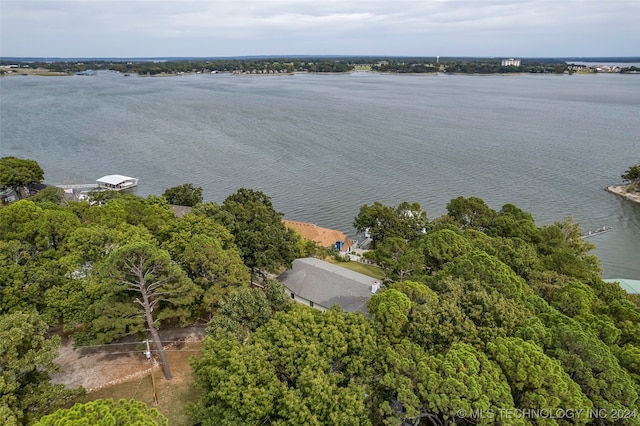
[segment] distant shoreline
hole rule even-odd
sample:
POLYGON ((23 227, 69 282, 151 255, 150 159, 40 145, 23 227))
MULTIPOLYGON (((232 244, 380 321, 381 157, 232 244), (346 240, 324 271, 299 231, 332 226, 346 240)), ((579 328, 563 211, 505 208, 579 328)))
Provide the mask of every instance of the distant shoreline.
POLYGON ((611 193, 622 197, 633 202, 640 203, 640 192, 627 192, 627 188, 631 185, 612 185, 605 187, 606 191, 611 193))
MULTIPOLYGON (((400 72, 369 70, 351 70, 340 72, 331 71, 327 72, 311 71, 302 71, 267 73, 259 73, 231 71, 225 71, 211 74, 227 74, 235 76, 261 77, 266 76, 284 76, 307 75, 346 75, 364 73, 383 75, 424 76, 440 76, 444 75, 457 76, 501 76, 508 77, 537 75, 542 73, 526 72, 488 73, 480 73, 448 72, 440 71, 424 73, 400 72)), ((48 77, 57 76, 61 77, 70 76, 75 76, 77 73, 52 71, 45 68, 21 68, 19 69, 13 69, 3 73, 0 73, 0 77, 21 76, 43 76, 48 77)), ((188 76, 200 74, 206 75, 210 73, 194 72, 168 73, 160 73, 151 75, 132 72, 131 75, 138 77, 175 77, 188 76)), ((552 74, 559 76, 584 75, 598 75, 601 73, 577 72, 552 74)), ((622 75, 638 75, 635 73, 614 73, 622 75)), ((109 70, 101 70, 97 72, 120 72, 109 70)))
POLYGON ((9 70, 8 72, 0 74, 0 77, 21 76, 31 75, 36 76, 68 76, 75 75, 70 73, 62 72, 50 71, 49 69, 39 68, 34 69, 26 68, 21 68, 14 70, 9 70))
MULTIPOLYGON (((445 75, 454 76, 466 76, 485 77, 494 76, 513 77, 535 75, 540 73, 458 73, 452 72, 448 73, 444 72, 422 73, 402 73, 378 71, 357 71, 335 72, 315 72, 295 71, 295 72, 267 74, 269 73, 258 74, 244 73, 234 74, 231 72, 222 72, 217 74, 228 74, 237 77, 275 77, 303 75, 346 75, 362 73, 395 76, 441 76, 445 75)), ((21 76, 56 77, 71 77, 77 75, 74 73, 57 72, 44 69, 32 69, 27 71, 13 72, 0 74, 0 78, 4 77, 21 76)), ((131 75, 137 77, 165 78, 166 77, 182 77, 201 74, 208 75, 208 73, 197 73, 193 72, 185 73, 179 74, 163 73, 152 75, 140 74, 132 73, 131 75)), ((591 73, 573 73, 579 75, 599 75, 591 73)), ((571 75, 566 73, 556 75, 561 77, 571 75)), ((103 70, 102 72, 109 72, 103 70)))

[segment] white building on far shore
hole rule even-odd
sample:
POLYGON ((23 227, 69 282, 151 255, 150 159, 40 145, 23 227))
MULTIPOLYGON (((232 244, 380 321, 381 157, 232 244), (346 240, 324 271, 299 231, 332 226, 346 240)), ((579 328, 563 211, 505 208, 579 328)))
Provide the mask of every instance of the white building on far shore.
POLYGON ((511 58, 507 59, 502 59, 501 65, 504 66, 514 66, 519 67, 521 63, 521 61, 520 59, 516 59, 511 58))

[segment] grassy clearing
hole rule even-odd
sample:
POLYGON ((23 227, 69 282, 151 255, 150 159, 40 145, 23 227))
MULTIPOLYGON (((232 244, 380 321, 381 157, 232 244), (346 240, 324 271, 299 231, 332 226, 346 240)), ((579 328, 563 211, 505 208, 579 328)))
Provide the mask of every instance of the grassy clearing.
POLYGON ((51 71, 47 69, 43 69, 39 68, 38 69, 24 68, 13 68, 3 75, 10 76, 26 75, 45 76, 68 76, 73 74, 68 73, 51 71))
POLYGON ((87 400, 104 399, 134 399, 144 402, 150 407, 154 407, 167 417, 171 426, 190 426, 196 423, 195 419, 188 415, 186 409, 189 403, 195 403, 199 395, 199 390, 193 386, 194 379, 189 360, 192 356, 200 354, 201 342, 185 344, 181 347, 168 348, 167 356, 173 376, 171 381, 165 380, 160 368, 156 368, 153 372, 156 385, 158 400, 158 406, 155 405, 151 376, 147 375, 141 378, 106 387, 87 394, 87 400))
POLYGON ((348 262, 337 262, 336 265, 346 268, 377 279, 383 279, 384 275, 378 266, 352 261, 348 262))

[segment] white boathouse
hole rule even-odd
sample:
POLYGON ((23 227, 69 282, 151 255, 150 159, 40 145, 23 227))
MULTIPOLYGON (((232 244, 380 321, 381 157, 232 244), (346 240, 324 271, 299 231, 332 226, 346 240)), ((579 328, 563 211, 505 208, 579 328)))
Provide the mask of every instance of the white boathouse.
POLYGON ((121 175, 108 175, 97 179, 98 188, 101 189, 115 190, 118 191, 128 189, 137 186, 138 182, 138 178, 129 177, 121 175))

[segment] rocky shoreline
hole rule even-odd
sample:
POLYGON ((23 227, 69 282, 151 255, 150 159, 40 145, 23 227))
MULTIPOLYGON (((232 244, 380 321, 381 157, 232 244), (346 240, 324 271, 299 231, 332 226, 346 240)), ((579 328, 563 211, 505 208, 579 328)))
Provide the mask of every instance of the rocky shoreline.
POLYGON ((626 185, 613 185, 605 187, 606 191, 611 193, 622 197, 634 202, 640 203, 640 191, 635 191, 629 192, 627 191, 630 185, 626 185))

